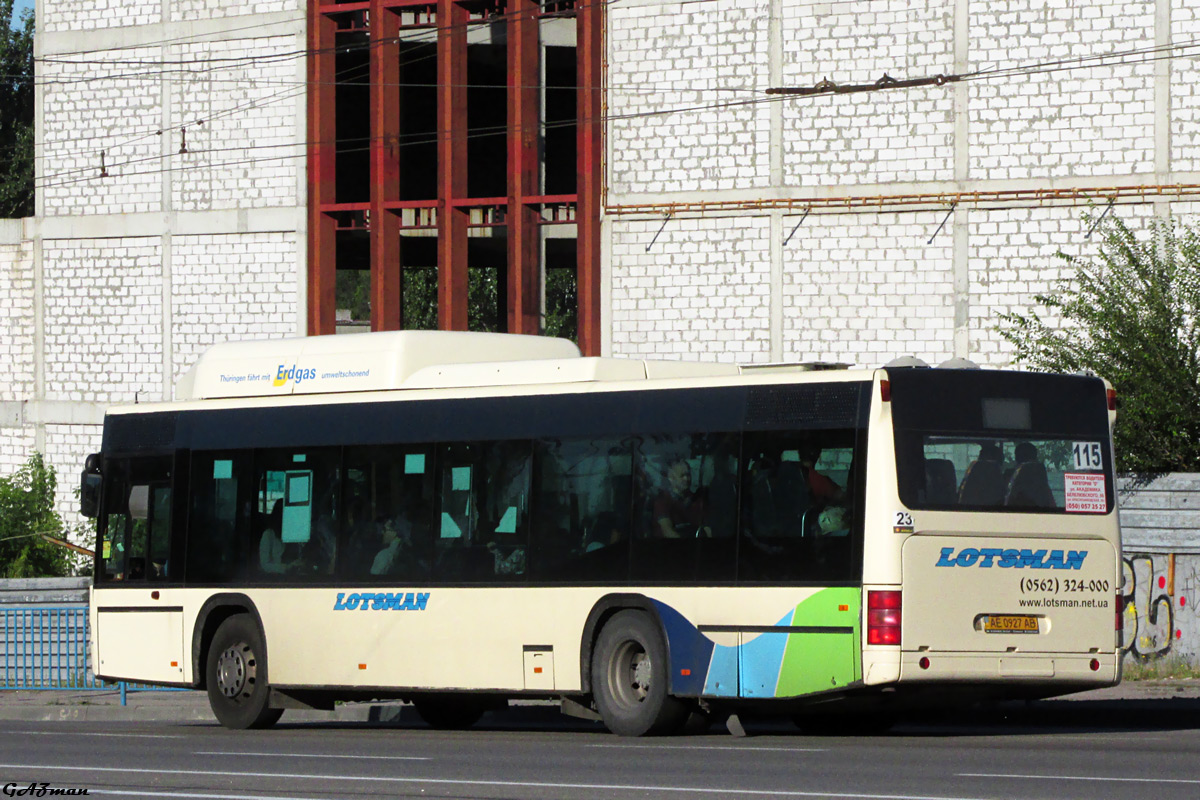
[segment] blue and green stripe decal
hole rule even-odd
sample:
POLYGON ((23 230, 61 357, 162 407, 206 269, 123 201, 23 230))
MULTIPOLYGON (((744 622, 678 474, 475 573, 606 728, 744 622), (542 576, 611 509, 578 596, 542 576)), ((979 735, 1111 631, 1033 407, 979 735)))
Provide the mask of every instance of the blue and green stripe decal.
POLYGON ((794 697, 843 687, 861 678, 860 637, 860 590, 856 588, 830 588, 817 591, 771 625, 705 626, 702 631, 671 606, 656 600, 655 604, 666 633, 672 668, 671 690, 674 695, 687 696, 768 698, 794 697), (737 634, 740 643, 731 647, 715 643, 707 633, 737 634))

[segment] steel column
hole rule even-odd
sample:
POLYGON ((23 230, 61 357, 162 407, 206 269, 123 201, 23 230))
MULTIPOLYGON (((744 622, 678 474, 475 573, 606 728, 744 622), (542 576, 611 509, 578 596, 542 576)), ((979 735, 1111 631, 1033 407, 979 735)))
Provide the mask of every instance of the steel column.
POLYGON ((600 0, 583 0, 576 5, 577 35, 577 70, 578 80, 577 121, 577 267, 578 343, 585 356, 601 356, 601 259, 600 214, 602 182, 602 32, 604 3, 600 0))
POLYGON ((385 209, 385 203, 399 199, 399 138, 400 120, 399 97, 399 15, 385 8, 383 0, 371 0, 371 49, 369 58, 371 122, 370 167, 370 199, 371 330, 399 330, 402 324, 402 308, 398 217, 385 209))
POLYGON ((336 233, 336 221, 322 211, 322 207, 336 202, 335 166, 336 162, 335 53, 336 22, 319 12, 317 3, 309 3, 308 42, 309 54, 307 62, 308 98, 308 239, 307 287, 308 297, 307 332, 310 336, 335 333, 336 233))
POLYGON ((437 12, 438 28, 438 178, 438 312, 439 328, 445 330, 466 330, 468 326, 467 300, 468 284, 467 261, 467 213, 454 207, 454 202, 467 196, 467 9, 452 0, 438 0, 437 12))
POLYGON ((540 85, 538 20, 536 14, 539 4, 533 0, 509 0, 507 36, 508 166, 508 231, 507 329, 509 333, 538 334, 541 328, 540 255, 538 212, 527 205, 527 198, 538 194, 539 163, 538 157, 540 85))

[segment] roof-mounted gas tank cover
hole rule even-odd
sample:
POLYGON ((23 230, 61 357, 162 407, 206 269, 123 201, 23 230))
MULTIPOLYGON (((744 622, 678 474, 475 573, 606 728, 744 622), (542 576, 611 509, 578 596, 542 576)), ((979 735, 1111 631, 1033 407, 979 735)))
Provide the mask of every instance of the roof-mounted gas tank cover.
POLYGON ((212 346, 176 384, 176 400, 371 391, 402 388, 406 380, 423 369, 437 365, 581 358, 579 348, 570 340, 541 336, 472 332, 432 331, 398 331, 223 343, 212 346))
POLYGON ((959 357, 955 357, 944 361, 938 365, 938 369, 966 369, 977 370, 981 368, 978 364, 968 359, 959 357))
POLYGON ((886 369, 905 368, 929 368, 929 364, 916 356, 908 355, 894 358, 882 366, 886 369))

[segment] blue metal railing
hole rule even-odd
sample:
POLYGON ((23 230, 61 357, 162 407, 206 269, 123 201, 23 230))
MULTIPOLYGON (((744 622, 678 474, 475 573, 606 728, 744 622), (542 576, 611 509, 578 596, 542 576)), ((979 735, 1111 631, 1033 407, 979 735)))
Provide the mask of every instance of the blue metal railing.
POLYGON ((0 607, 0 690, 120 690, 123 706, 127 690, 177 690, 170 687, 158 687, 124 683, 112 684, 97 679, 91 670, 88 606, 83 605, 0 607))

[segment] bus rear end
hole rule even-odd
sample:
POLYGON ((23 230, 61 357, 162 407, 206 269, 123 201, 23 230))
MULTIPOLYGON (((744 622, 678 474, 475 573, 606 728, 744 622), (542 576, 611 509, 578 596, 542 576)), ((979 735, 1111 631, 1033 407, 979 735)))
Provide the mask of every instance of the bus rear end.
POLYGON ((936 690, 947 699, 969 696, 987 698, 1043 697, 1117 683, 1120 675, 1120 546, 1111 440, 1113 394, 1102 380, 1092 377, 978 370, 890 369, 881 374, 877 407, 879 435, 873 442, 872 498, 896 498, 887 518, 874 514, 865 559, 865 661, 867 682, 936 690))

